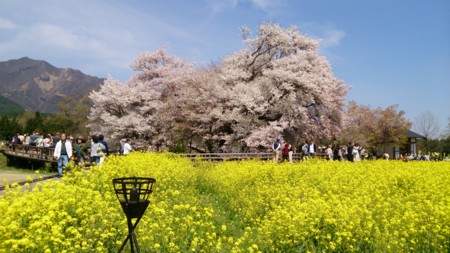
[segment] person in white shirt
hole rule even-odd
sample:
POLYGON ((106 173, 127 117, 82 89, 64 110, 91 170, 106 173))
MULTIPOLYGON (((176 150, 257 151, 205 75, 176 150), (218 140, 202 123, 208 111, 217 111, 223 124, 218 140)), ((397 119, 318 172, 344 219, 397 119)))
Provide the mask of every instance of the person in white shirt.
POLYGON ((353 161, 356 162, 360 161, 360 154, 359 156, 360 149, 358 144, 355 144, 352 151, 353 157, 353 161))
POLYGON ((130 139, 128 138, 124 144, 123 151, 123 155, 126 155, 132 151, 132 148, 130 144, 130 139))
POLYGON ((62 168, 66 166, 67 166, 68 162, 72 155, 72 145, 70 141, 66 141, 66 134, 62 133, 64 134, 61 134, 60 141, 58 141, 55 147, 54 153, 54 157, 58 162, 58 177, 61 177, 63 172, 62 173, 62 168))
POLYGON ((100 157, 104 156, 103 149, 104 151, 105 147, 101 142, 100 144, 98 136, 94 135, 92 136, 91 147, 91 151, 90 155, 91 159, 91 163, 100 164, 101 162, 101 161, 100 157))
POLYGON ((333 161, 333 152, 332 147, 330 144, 325 151, 326 155, 328 156, 328 160, 333 161))
POLYGON ((313 140, 312 142, 311 140, 309 147, 309 154, 310 156, 314 156, 316 152, 316 147, 313 140))

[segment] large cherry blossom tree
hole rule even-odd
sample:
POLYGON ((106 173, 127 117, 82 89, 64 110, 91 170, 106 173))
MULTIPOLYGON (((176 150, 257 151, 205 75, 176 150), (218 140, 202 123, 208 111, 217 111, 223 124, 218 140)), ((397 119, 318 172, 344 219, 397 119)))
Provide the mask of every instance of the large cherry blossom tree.
POLYGON ((197 71, 193 78, 192 83, 185 86, 180 96, 172 102, 182 108, 173 111, 171 107, 167 108, 174 113, 174 116, 179 124, 178 133, 189 133, 191 139, 200 139, 208 151, 216 151, 224 145, 232 140, 233 130, 233 122, 240 116, 237 110, 233 106, 234 92, 230 86, 226 85, 221 77, 219 68, 213 67, 208 67, 197 71))
POLYGON ((319 139, 333 136, 338 134, 341 126, 342 114, 347 87, 335 77, 327 60, 318 53, 319 42, 303 35, 294 27, 284 29, 274 24, 267 23, 260 25, 256 37, 244 39, 247 48, 224 59, 222 67, 225 81, 234 87, 235 98, 234 105, 240 109, 241 117, 234 128, 238 137, 243 138, 248 146, 268 146, 276 136, 283 136, 287 141, 298 145, 301 138, 319 139))
POLYGON ((114 136, 131 135, 171 146, 179 139, 198 144, 209 151, 216 151, 224 145, 233 146, 244 144, 251 147, 268 147, 275 137, 281 136, 294 145, 304 138, 320 139, 338 135, 341 127, 344 98, 348 89, 333 74, 330 66, 326 59, 318 53, 319 42, 303 35, 294 27, 284 29, 277 25, 267 23, 260 26, 255 37, 249 38, 248 29, 244 33, 244 41, 246 48, 227 57, 219 65, 200 68, 196 68, 188 62, 169 55, 164 50, 142 53, 131 66, 137 73, 123 84, 108 77, 100 90, 92 93, 90 97, 94 104, 90 116, 92 130, 114 136))
POLYGON ((93 132, 102 132, 114 138, 122 136, 133 136, 137 138, 149 140, 155 144, 174 145, 179 139, 191 143, 195 141, 205 145, 209 151, 214 151, 219 147, 218 143, 224 143, 227 137, 226 133, 231 133, 229 121, 231 121, 233 113, 228 107, 231 91, 224 86, 219 75, 220 69, 215 67, 196 69, 190 63, 169 55, 163 49, 155 52, 146 52, 140 55, 131 66, 137 73, 123 84, 116 80, 108 78, 99 90, 91 93, 90 97, 94 105, 91 110, 90 118, 91 122, 90 127, 93 132))
POLYGON ((146 52, 141 54, 131 66, 137 73, 122 85, 119 81, 108 78, 101 87, 99 91, 95 91, 90 94, 90 98, 93 102, 93 106, 89 117, 91 121, 90 127, 93 132, 101 132, 115 138, 127 135, 145 139, 154 138, 158 138, 162 133, 171 131, 170 125, 165 125, 172 120, 161 113, 166 101, 177 96, 177 92, 182 89, 182 81, 184 76, 188 76, 194 69, 188 62, 182 61, 175 57, 169 55, 163 50, 159 50, 155 52, 146 52))

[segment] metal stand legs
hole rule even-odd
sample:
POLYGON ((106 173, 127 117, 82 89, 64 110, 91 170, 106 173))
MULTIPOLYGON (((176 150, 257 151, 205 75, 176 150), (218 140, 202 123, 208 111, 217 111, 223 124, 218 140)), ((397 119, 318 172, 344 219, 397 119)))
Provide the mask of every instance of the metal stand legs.
POLYGON ((141 218, 138 218, 133 226, 132 221, 132 219, 127 217, 128 229, 129 232, 126 238, 122 244, 118 252, 119 253, 123 250, 128 240, 130 240, 130 245, 131 253, 135 253, 134 248, 136 248, 136 252, 139 253, 140 253, 140 250, 138 242, 136 236, 135 232, 134 232, 141 218))

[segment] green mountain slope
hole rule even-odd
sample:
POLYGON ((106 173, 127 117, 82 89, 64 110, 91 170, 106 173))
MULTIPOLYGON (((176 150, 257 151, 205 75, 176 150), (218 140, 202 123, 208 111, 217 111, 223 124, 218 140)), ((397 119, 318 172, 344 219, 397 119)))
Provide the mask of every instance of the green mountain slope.
POLYGON ((16 103, 2 96, 0 96, 0 115, 16 115, 21 113, 24 111, 22 107, 16 103))

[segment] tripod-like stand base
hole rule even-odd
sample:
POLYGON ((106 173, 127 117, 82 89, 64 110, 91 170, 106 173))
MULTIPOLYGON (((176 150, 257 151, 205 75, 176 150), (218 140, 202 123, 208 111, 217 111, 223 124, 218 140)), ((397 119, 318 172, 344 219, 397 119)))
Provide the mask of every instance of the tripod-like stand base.
POLYGON ((119 253, 123 250, 129 239, 130 241, 130 245, 131 253, 137 252, 140 253, 140 250, 136 236, 135 230, 150 202, 148 198, 152 192, 152 188, 156 180, 152 178, 144 178, 132 177, 130 178, 119 178, 113 179, 113 184, 116 195, 127 218, 128 230, 129 233, 119 249, 119 253), (135 223, 132 223, 132 219, 137 219, 135 223))
POLYGON ((127 218, 128 228, 129 232, 126 238, 122 244, 118 252, 121 253, 124 248, 128 240, 130 240, 130 245, 131 253, 135 253, 134 249, 136 248, 136 252, 140 253, 140 249, 138 243, 135 232, 134 231, 138 224, 140 220, 140 218, 137 219, 134 225, 132 224, 132 220, 131 218, 127 218))

